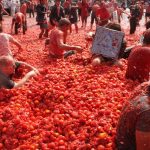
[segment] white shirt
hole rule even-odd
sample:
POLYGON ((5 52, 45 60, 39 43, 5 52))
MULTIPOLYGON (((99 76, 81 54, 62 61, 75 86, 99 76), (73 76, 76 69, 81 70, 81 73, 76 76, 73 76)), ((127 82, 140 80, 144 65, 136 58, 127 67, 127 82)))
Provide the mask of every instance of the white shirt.
POLYGON ((9 43, 13 41, 13 37, 11 35, 4 33, 0 33, 0 56, 5 55, 12 55, 12 52, 10 51, 10 47, 9 43))

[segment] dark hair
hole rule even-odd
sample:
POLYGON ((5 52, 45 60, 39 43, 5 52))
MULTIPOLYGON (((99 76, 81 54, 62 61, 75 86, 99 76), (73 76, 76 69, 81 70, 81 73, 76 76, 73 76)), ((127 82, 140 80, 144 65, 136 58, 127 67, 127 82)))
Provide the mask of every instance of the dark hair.
POLYGON ((150 20, 145 24, 147 30, 148 29, 150 28, 150 20))
POLYGON ((59 21, 58 26, 61 27, 66 26, 70 26, 71 25, 70 21, 66 18, 63 18, 59 21))
POLYGON ((121 28, 120 24, 112 22, 111 22, 107 24, 106 23, 105 27, 113 30, 120 31, 121 31, 121 28))
POLYGON ((147 29, 144 33, 144 34, 143 37, 144 35, 143 44, 150 44, 150 29, 147 29))

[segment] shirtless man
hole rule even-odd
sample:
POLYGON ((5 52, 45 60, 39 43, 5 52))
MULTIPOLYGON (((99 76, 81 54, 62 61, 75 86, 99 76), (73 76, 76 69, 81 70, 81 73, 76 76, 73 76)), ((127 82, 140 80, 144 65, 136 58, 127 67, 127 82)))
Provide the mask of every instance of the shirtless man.
POLYGON ((63 58, 63 57, 65 58, 69 56, 70 55, 76 53, 72 50, 75 50, 79 52, 82 52, 82 48, 79 46, 73 46, 66 44, 66 42, 67 32, 70 27, 70 23, 71 24, 69 20, 65 18, 64 18, 60 20, 58 24, 58 27, 52 30, 50 36, 49 36, 50 38, 48 48, 49 46, 49 53, 52 57, 59 58, 63 58), (72 51, 69 51, 70 50, 72 51), (65 52, 66 51, 68 52, 65 52))
POLYGON ((11 32, 12 34, 14 26, 15 23, 15 34, 18 34, 18 28, 21 28, 22 26, 23 34, 25 34, 26 28, 26 23, 24 22, 26 22, 24 14, 20 12, 19 12, 17 13, 16 13, 14 17, 12 19, 11 32))

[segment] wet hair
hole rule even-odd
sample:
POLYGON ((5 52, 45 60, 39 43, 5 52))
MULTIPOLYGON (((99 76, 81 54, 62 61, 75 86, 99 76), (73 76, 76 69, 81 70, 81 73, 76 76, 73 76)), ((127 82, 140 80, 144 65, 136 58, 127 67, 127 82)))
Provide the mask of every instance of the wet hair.
POLYGON ((120 24, 112 22, 111 22, 107 24, 106 23, 105 27, 113 30, 120 31, 121 31, 121 28, 120 24))
POLYGON ((147 29, 144 33, 144 34, 143 37, 144 35, 143 44, 150 44, 150 29, 147 29))
POLYGON ((147 30, 148 29, 150 28, 150 20, 145 24, 147 30))
POLYGON ((59 27, 70 26, 71 25, 70 21, 66 18, 62 18, 59 22, 58 25, 59 27))

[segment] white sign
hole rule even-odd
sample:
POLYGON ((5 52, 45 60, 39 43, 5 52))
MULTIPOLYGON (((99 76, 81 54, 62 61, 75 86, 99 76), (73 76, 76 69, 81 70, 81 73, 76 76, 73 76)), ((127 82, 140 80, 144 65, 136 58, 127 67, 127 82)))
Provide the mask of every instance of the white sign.
POLYGON ((114 30, 109 29, 104 27, 98 26, 96 30, 96 34, 92 45, 92 51, 91 49, 92 54, 100 54, 105 57, 109 58, 113 58, 114 59, 118 58, 119 52, 120 52, 121 44, 123 40, 123 38, 125 34, 122 32, 114 30))

